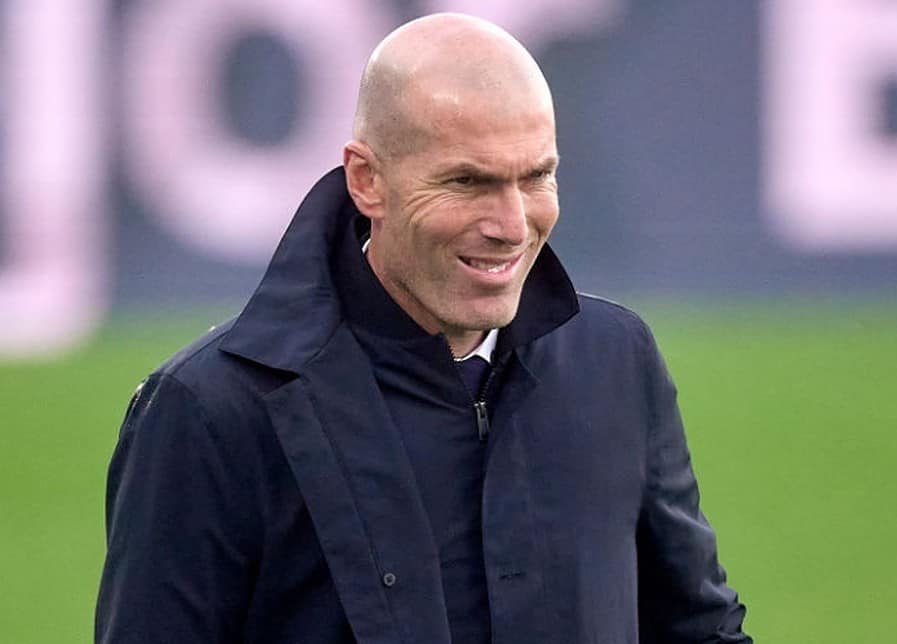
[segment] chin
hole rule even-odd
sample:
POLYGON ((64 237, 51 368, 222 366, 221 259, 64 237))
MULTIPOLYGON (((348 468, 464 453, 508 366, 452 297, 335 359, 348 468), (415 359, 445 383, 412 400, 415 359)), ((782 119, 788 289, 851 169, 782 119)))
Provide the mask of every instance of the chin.
POLYGON ((518 298, 512 302, 491 304, 490 306, 476 307, 464 312, 463 319, 458 320, 458 327, 474 330, 488 330, 504 327, 511 323, 516 315, 519 302, 518 298))

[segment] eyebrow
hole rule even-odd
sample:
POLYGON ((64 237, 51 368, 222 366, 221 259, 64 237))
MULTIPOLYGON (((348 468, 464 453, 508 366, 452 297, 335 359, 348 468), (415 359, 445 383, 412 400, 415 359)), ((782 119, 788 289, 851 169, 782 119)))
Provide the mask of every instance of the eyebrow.
MULTIPOLYGON (((457 164, 449 166, 438 174, 441 177, 446 178, 457 175, 468 175, 477 179, 487 181, 502 181, 506 179, 505 175, 500 174, 489 171, 480 166, 470 162, 461 162, 457 164)), ((555 170, 559 163, 559 157, 555 155, 551 155, 541 160, 535 164, 527 168, 520 176, 526 177, 535 172, 550 172, 555 170)))
POLYGON ((552 155, 544 158, 531 169, 530 172, 539 171, 553 171, 557 169, 560 159, 558 155, 552 155))

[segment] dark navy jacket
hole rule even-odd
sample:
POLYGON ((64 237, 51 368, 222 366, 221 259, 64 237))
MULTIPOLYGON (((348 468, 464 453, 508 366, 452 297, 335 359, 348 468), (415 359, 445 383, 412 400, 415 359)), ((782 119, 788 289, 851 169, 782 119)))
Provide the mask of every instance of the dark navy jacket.
MULTIPOLYGON (((407 454, 375 380, 370 361, 346 323, 331 273, 332 248, 356 212, 346 192, 341 169, 324 177, 305 200, 280 245, 263 280, 242 314, 176 355, 146 380, 131 401, 109 472, 107 507, 108 553, 97 608, 97 642, 236 642, 342 644, 448 644, 450 640, 438 555, 407 454)), ((605 300, 577 296, 551 250, 545 247, 526 282, 517 319, 502 332, 497 354, 507 366, 499 399, 493 409, 482 503, 482 533, 493 637, 495 644, 655 644, 751 642, 740 630, 744 613, 717 560, 715 537, 702 514, 672 385, 648 328, 632 312, 605 300)))

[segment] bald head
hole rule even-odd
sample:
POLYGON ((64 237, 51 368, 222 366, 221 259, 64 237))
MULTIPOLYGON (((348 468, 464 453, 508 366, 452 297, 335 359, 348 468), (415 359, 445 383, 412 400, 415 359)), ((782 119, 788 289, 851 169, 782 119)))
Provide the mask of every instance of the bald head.
POLYGON ((553 111, 549 88, 539 67, 528 51, 512 36, 497 26, 484 20, 460 14, 445 13, 427 16, 407 23, 389 34, 373 52, 362 77, 353 131, 354 138, 369 145, 378 156, 386 159, 404 155, 426 145, 453 119, 475 115, 476 110, 513 117, 515 111, 541 109, 553 111))

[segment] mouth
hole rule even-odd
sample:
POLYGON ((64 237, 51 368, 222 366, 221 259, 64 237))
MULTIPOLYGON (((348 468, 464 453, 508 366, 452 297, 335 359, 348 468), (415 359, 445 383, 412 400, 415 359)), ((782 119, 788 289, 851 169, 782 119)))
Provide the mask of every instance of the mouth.
POLYGON ((460 261, 465 265, 481 273, 498 276, 510 272, 519 262, 523 255, 522 253, 514 257, 508 258, 482 258, 463 256, 459 256, 460 261))

